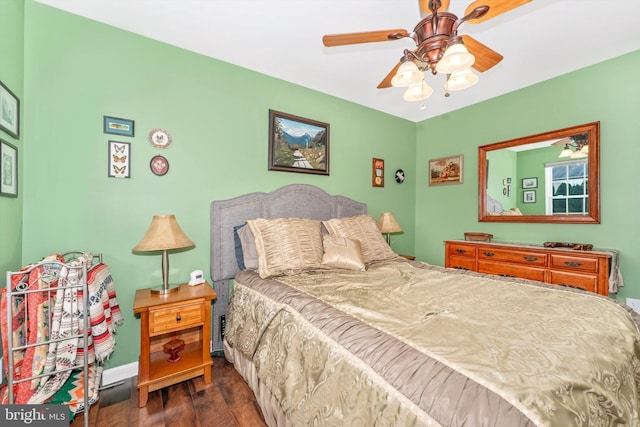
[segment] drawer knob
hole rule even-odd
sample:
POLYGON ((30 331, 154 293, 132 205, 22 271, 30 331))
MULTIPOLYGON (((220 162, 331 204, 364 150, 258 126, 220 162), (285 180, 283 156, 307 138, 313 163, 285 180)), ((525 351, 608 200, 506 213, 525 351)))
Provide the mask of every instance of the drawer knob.
POLYGON ((456 249, 456 252, 461 253, 461 254, 466 252, 466 250, 462 249, 456 249))
POLYGON ((179 322, 181 321, 181 315, 178 313, 176 316, 176 321, 179 322))
POLYGON ((564 262, 564 264, 570 267, 579 267, 583 264, 581 262, 571 261, 568 261, 564 262))
POLYGON ((486 256, 489 257, 495 256, 495 254, 491 252, 486 251, 482 253, 486 256))
POLYGON ((537 257, 529 256, 525 256, 524 258, 526 261, 533 262, 537 261, 538 259, 537 257))

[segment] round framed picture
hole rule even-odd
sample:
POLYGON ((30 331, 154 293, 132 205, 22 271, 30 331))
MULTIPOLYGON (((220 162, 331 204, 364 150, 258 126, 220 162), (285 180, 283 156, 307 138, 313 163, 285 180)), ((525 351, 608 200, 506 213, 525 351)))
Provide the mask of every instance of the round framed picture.
POLYGON ((402 169, 398 169, 395 173, 395 179, 397 183, 403 183, 405 179, 405 174, 403 170, 402 169))
POLYGON ((163 176, 168 172, 169 168, 169 164, 166 158, 162 156, 158 155, 152 158, 150 162, 150 168, 153 173, 158 176, 163 176))
POLYGON ((150 131, 148 137, 150 143, 157 148, 166 148, 171 144, 172 140, 171 136, 168 131, 163 129, 157 128, 150 131))

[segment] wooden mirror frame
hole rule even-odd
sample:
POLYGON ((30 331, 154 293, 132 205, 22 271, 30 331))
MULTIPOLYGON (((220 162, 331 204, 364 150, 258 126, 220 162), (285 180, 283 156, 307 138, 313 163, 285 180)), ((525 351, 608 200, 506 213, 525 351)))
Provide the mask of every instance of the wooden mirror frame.
POLYGON ((482 146, 478 150, 479 171, 478 206, 478 221, 483 222, 545 223, 557 223, 596 224, 600 223, 600 184, 599 180, 600 164, 599 148, 600 142, 600 130, 599 121, 585 124, 523 137, 482 146), (486 203, 487 197, 487 169, 486 164, 487 152, 517 146, 563 138, 587 132, 589 144, 588 162, 589 184, 588 194, 589 214, 585 215, 488 215, 486 203))

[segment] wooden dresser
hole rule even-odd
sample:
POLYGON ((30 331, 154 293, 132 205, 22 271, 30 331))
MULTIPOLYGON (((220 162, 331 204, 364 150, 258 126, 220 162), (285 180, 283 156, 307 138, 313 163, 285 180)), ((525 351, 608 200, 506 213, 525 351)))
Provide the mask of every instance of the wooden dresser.
POLYGON ((577 251, 570 249, 549 248, 508 243, 495 243, 451 240, 445 242, 445 267, 462 269, 507 277, 515 277, 539 281, 581 289, 607 296, 609 287, 608 282, 611 265, 611 254, 600 251, 577 251))

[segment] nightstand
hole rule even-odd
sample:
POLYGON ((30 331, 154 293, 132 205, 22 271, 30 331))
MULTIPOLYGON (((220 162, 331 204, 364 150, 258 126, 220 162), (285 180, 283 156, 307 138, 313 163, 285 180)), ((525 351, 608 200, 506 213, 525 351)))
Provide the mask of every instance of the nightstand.
POLYGON ((398 254, 402 257, 408 260, 415 260, 415 256, 411 255, 408 255, 398 254))
POLYGON ((148 393, 182 381, 203 375, 205 383, 210 384, 212 360, 210 355, 211 303, 216 297, 215 292, 207 282, 193 286, 182 284, 177 292, 165 295, 152 295, 149 289, 141 289, 136 291, 133 309, 135 313, 140 315, 141 323, 139 368, 138 373, 139 407, 144 407, 148 399, 148 393), (166 345, 174 339, 184 340, 184 348, 178 351, 178 358, 166 352, 172 345, 166 345), (179 360, 170 362, 169 357, 179 360))

